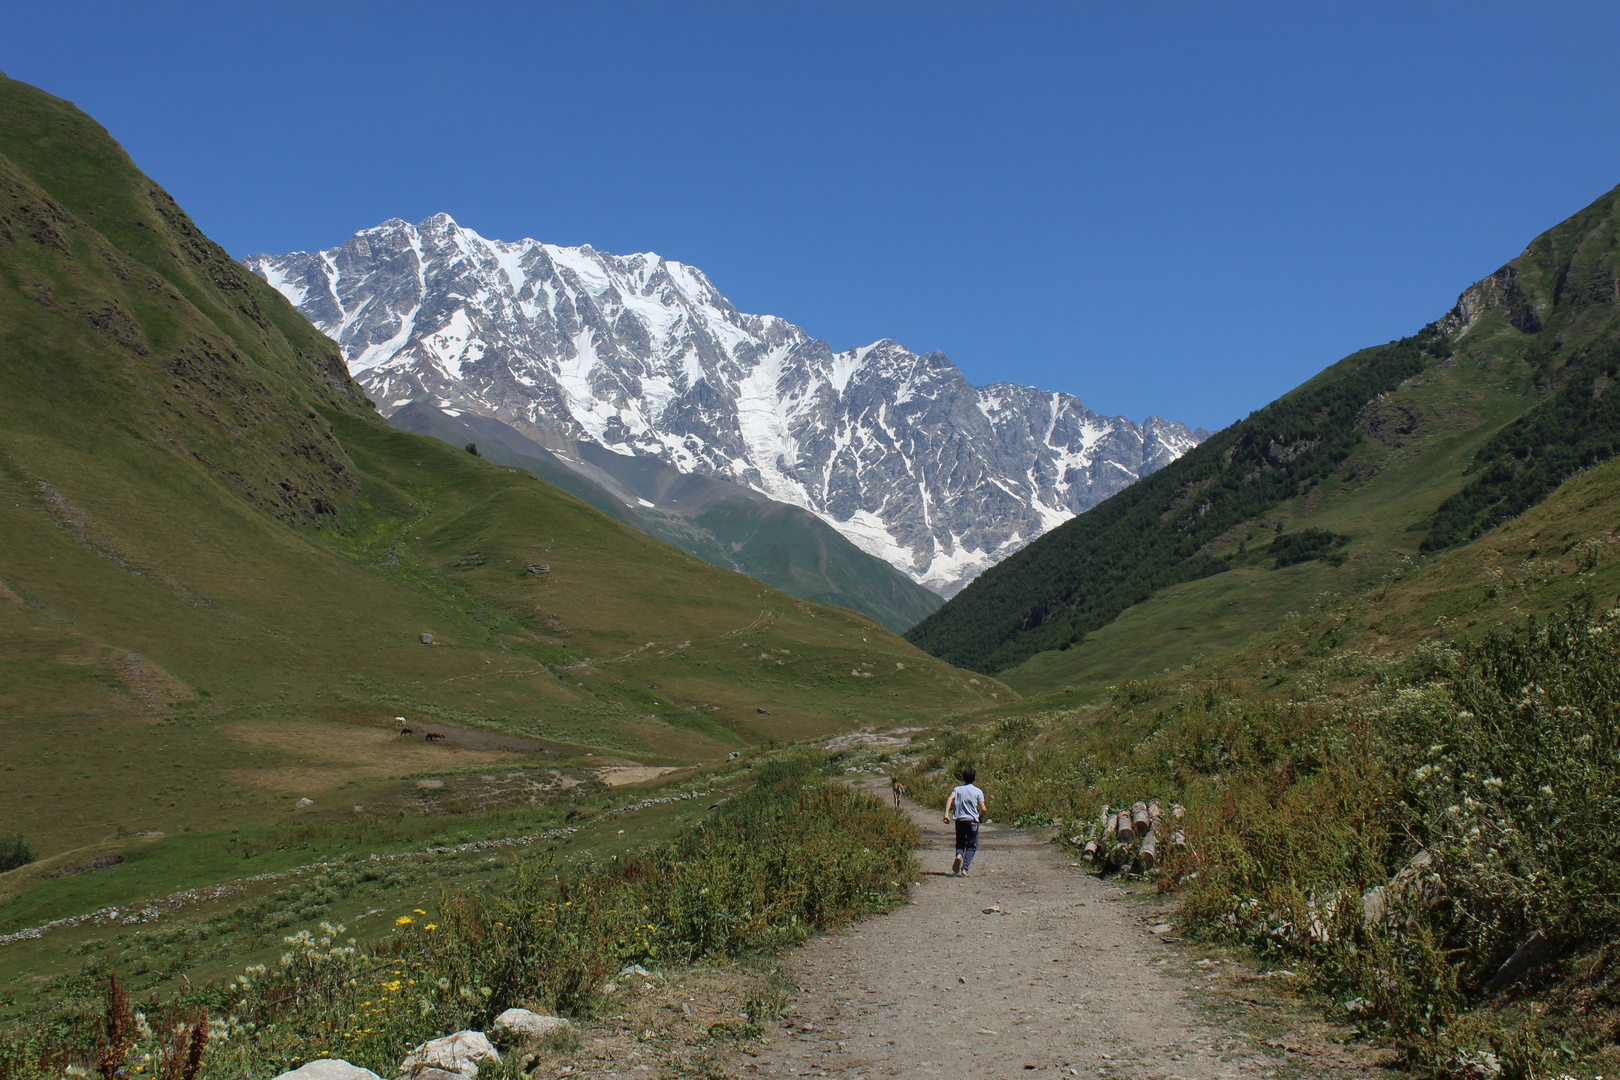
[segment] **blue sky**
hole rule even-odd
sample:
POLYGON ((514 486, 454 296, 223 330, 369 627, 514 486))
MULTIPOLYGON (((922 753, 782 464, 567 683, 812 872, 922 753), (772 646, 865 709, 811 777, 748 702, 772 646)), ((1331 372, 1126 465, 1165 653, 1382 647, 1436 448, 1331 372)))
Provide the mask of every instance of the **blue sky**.
POLYGON ((6 1, 0 70, 74 101, 97 118, 233 254, 318 248, 396 215, 415 221, 442 210, 486 236, 659 253, 703 268, 741 310, 781 315, 841 348, 890 336, 917 350, 944 350, 976 384, 1003 379, 1072 392, 1103 413, 1163 415, 1215 428, 1248 413, 1353 349, 1413 332, 1545 229, 1620 182, 1619 4, 1506 4, 662 3, 595 0, 565 4, 146 4, 6 1))

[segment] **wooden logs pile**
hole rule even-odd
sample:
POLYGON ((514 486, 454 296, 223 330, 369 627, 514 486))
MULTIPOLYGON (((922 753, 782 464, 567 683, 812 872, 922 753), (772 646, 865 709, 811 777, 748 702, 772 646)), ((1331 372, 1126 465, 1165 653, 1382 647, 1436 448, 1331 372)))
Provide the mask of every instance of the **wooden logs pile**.
POLYGON ((1185 810, 1178 804, 1171 803, 1168 820, 1159 800, 1136 801, 1128 810, 1104 805, 1097 821, 1087 835, 1073 837, 1070 841, 1082 846, 1081 858, 1085 863, 1118 870, 1129 868, 1138 872, 1151 872, 1158 863, 1160 840, 1169 829, 1169 842, 1177 849, 1186 847, 1184 833, 1172 825, 1184 818, 1185 810))

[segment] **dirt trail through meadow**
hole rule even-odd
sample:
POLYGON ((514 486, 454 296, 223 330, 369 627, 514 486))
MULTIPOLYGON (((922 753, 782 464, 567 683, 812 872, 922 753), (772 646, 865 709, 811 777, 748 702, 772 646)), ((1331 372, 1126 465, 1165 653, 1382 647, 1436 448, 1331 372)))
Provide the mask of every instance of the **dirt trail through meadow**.
POLYGON ((1235 970, 1204 960, 1205 967, 1150 931, 1164 911, 1130 898, 1121 890, 1081 872, 1051 846, 1020 830, 985 826, 971 877, 947 877, 954 842, 938 811, 907 807, 925 835, 919 858, 925 871, 909 905, 806 945, 791 961, 800 991, 792 1017, 768 1032, 769 1043, 735 1063, 743 1077, 1096 1077, 1166 1078, 1359 1077, 1375 1075, 1330 1044, 1282 1023, 1275 1039, 1249 1035, 1205 1015, 1194 995, 1215 989, 1238 1009, 1262 1007, 1250 997, 1246 1002, 1212 971, 1235 970))

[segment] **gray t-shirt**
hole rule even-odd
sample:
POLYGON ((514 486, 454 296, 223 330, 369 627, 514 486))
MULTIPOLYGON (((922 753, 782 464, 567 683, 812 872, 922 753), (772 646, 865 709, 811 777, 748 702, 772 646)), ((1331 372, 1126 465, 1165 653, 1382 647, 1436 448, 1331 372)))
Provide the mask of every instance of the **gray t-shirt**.
POLYGON ((979 808, 985 794, 974 784, 964 784, 953 789, 954 802, 952 812, 953 819, 979 822, 979 808))

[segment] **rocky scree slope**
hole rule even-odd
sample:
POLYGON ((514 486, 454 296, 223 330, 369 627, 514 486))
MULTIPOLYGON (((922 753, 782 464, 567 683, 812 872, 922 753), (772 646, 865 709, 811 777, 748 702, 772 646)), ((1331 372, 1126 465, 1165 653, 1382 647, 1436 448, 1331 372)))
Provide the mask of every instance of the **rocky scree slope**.
POLYGON ((582 247, 488 240, 441 213, 416 225, 394 219, 323 252, 249 256, 247 264, 339 343, 354 375, 386 415, 416 400, 495 417, 561 453, 583 440, 626 455, 656 457, 681 471, 724 478, 817 514, 861 548, 946 596, 1034 538, 1180 456, 1205 435, 1174 421, 1098 416, 1072 395, 1001 383, 975 389, 943 354, 916 355, 890 339, 840 353, 780 317, 739 313, 700 270, 648 253, 620 257, 582 247))

